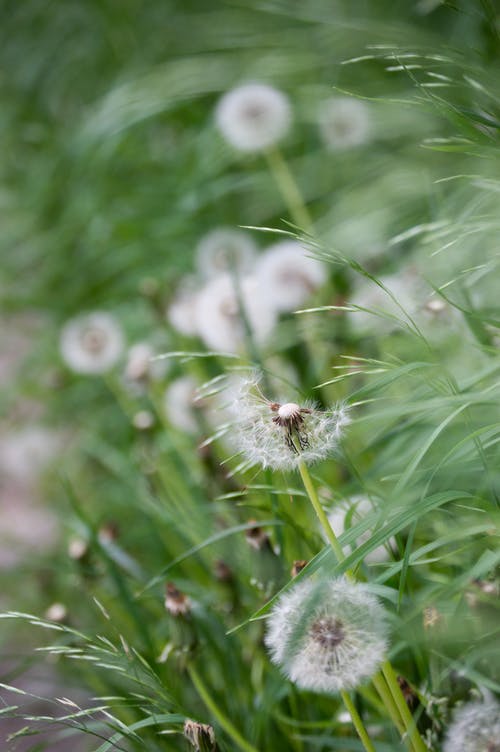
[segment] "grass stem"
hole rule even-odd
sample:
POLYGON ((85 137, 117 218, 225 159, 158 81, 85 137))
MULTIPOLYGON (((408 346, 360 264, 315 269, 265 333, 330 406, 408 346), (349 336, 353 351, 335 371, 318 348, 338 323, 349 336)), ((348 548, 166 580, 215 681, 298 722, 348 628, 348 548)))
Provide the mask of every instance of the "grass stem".
POLYGON ((202 681, 199 675, 193 666, 189 664, 188 671, 191 679, 200 697, 219 725, 228 735, 232 740, 236 746, 244 752, 259 752, 256 748, 244 739, 244 738, 228 718, 224 715, 215 702, 202 681))

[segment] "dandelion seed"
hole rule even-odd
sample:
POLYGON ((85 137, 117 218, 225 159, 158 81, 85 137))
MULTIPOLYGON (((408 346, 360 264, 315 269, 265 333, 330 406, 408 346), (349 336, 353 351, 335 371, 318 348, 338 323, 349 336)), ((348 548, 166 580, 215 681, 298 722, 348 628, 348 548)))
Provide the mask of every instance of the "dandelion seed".
POLYGON ((220 227, 211 231, 200 240, 196 252, 197 266, 202 276, 208 279, 226 272, 244 272, 249 271, 256 255, 256 246, 250 234, 230 227, 220 227))
POLYGON ((197 300, 195 313, 198 333, 207 347, 216 350, 235 353, 241 350, 245 342, 245 326, 240 310, 240 298, 248 324, 257 343, 263 343, 271 332, 276 322, 276 312, 266 297, 260 295, 259 281, 253 276, 240 279, 239 293, 232 278, 227 273, 214 278, 200 291, 197 300))
MULTIPOLYGON (((337 535, 341 534, 347 529, 363 519, 363 517, 373 512, 375 506, 370 499, 359 495, 355 495, 336 503, 334 507, 328 514, 328 520, 331 526, 335 531, 337 535)), ((379 546, 368 554, 366 556, 364 560, 369 564, 381 563, 390 559, 390 550, 394 550, 396 546, 396 542, 393 536, 388 540, 387 545, 379 546)), ((352 549, 356 548, 368 541, 371 537, 373 531, 367 530, 359 536, 351 546, 352 549)))
POLYGON ((484 702, 471 702, 464 705, 455 712, 453 720, 447 732, 442 752, 500 752, 500 704, 492 699, 484 702))
POLYGON ((295 585, 280 598, 272 610, 268 620, 265 642, 271 654, 271 658, 293 682, 302 688, 320 692, 330 692, 352 689, 372 676, 377 670, 384 659, 387 646, 387 627, 384 609, 365 585, 351 582, 344 578, 334 579, 306 580, 295 585))
POLYGON ((89 374, 97 374, 106 372, 114 366, 122 354, 124 346, 124 340, 122 331, 117 321, 110 314, 100 311, 82 315, 68 321, 61 331, 60 349, 63 359, 70 369, 78 373, 89 374))
POLYGON ((326 146, 333 151, 349 149, 363 144, 368 141, 371 127, 369 107, 364 102, 348 97, 335 97, 322 102, 319 109, 319 126, 321 135, 326 146))
POLYGON ((233 408, 235 418, 234 425, 236 446, 251 464, 258 464, 276 469, 295 469, 300 462, 313 463, 332 455, 337 449, 342 429, 349 421, 346 406, 338 406, 324 411, 316 410, 312 402, 302 406, 294 402, 273 402, 266 399, 260 390, 258 378, 244 380, 233 408))
POLYGON ((306 250, 300 243, 293 241, 283 241, 273 245, 261 256, 256 272, 260 285, 261 295, 265 295, 278 311, 293 311, 307 300, 326 280, 326 271, 324 265, 320 262, 307 256, 306 250))
POLYGON ((287 97, 280 91, 268 85, 259 83, 250 83, 238 87, 226 93, 220 100, 217 106, 215 114, 216 123, 226 141, 239 151, 251 153, 264 150, 275 144, 286 134, 291 122, 291 109, 287 97))

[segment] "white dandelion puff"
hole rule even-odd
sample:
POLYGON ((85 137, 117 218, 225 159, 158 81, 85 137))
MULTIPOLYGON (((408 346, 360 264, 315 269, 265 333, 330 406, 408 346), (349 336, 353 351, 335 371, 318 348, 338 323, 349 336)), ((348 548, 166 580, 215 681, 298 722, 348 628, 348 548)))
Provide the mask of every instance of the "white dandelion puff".
POLYGON ((267 297, 272 305, 279 311, 292 311, 304 303, 326 280, 326 270, 324 265, 319 261, 308 256, 305 248, 299 243, 295 241, 281 241, 271 246, 260 258, 256 271, 260 284, 261 294, 267 297))
POLYGON ((220 227, 211 231, 200 240, 196 250, 196 261, 200 274, 207 279, 217 276, 224 272, 246 272, 250 270, 256 255, 256 245, 249 233, 229 227, 220 227))
POLYGON ((152 381, 159 381, 165 374, 168 368, 168 363, 165 359, 161 360, 155 359, 155 351, 149 343, 145 342, 138 342, 130 347, 127 353, 127 359, 124 372, 124 376, 125 384, 133 389, 141 391, 152 381))
POLYGON ((286 133, 291 123, 291 109, 287 97, 280 91, 271 86, 260 83, 249 83, 235 88, 228 92, 219 100, 215 114, 216 123, 226 141, 238 150, 244 152, 258 152, 266 149, 278 142, 286 133))
POLYGON ((175 293, 173 298, 168 307, 166 313, 166 317, 171 326, 177 331, 183 335, 188 336, 194 336, 197 330, 195 312, 196 306, 197 286, 193 276, 184 277, 175 293))
POLYGON ((184 432, 191 434, 197 433, 199 429, 199 423, 196 417, 196 412, 197 385, 194 379, 189 376, 184 376, 176 379, 170 383, 165 392, 164 399, 164 408, 165 414, 169 422, 175 427, 184 432))
POLYGON ((334 579, 324 578, 316 581, 309 579, 295 585, 278 599, 268 618, 265 642, 270 652, 272 661, 280 666, 287 677, 301 688, 321 692, 333 692, 352 689, 370 678, 378 669, 386 654, 388 628, 384 609, 375 596, 370 593, 366 585, 351 582, 344 578, 334 579))
POLYGON ((364 144, 369 139, 371 127, 370 112, 368 106, 362 101, 348 97, 335 97, 322 102, 319 109, 319 126, 321 135, 326 147, 333 151, 344 150, 364 144))
POLYGON ((0 436, 0 468, 6 476, 25 482, 35 482, 43 472, 58 455, 62 450, 66 439, 60 434, 43 426, 32 425, 14 431, 6 432, 0 436))
POLYGON ((106 312, 98 311, 76 317, 67 322, 62 330, 60 340, 60 349, 63 359, 69 368, 77 373, 90 374, 97 374, 106 372, 114 366, 122 354, 124 347, 124 337, 120 326, 114 317, 106 312))
POLYGON ((443 747, 443 752, 500 752, 500 704, 493 699, 489 699, 484 702, 470 702, 462 706, 455 712, 453 720, 447 732, 443 747))
MULTIPOLYGON (((328 520, 331 526, 337 535, 340 535, 348 529, 359 522, 367 515, 373 512, 376 507, 368 497, 359 495, 355 495, 340 501, 335 506, 328 514, 328 520)), ((381 563, 390 559, 390 550, 394 550, 396 546, 395 537, 391 537, 386 545, 379 546, 365 556, 364 560, 369 564, 381 563)), ((356 540, 351 546, 352 549, 358 547, 369 540, 372 534, 372 530, 368 530, 358 536, 356 540)))
POLYGON ((295 402, 273 402, 265 398, 260 390, 258 377, 244 381, 238 397, 233 406, 234 418, 234 442, 237 448, 250 464, 260 464, 263 468, 267 467, 284 470, 297 468, 301 461, 310 464, 329 457, 337 450, 343 427, 349 422, 347 408, 341 404, 324 411, 316 409, 313 403, 299 404, 295 402))
POLYGON ((221 351, 235 353, 243 348, 245 341, 245 324, 241 311, 242 306, 254 340, 260 345, 266 340, 276 323, 276 314, 266 297, 260 295, 258 280, 253 276, 244 277, 240 281, 238 287, 229 274, 224 274, 212 279, 200 292, 197 299, 195 312, 198 334, 208 348, 221 351))

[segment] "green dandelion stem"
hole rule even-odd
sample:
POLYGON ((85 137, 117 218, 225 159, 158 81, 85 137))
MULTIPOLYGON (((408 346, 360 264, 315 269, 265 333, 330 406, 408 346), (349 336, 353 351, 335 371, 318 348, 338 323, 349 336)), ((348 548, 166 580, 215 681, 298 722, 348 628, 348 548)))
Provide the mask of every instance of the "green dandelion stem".
MULTIPOLYGON (((316 513, 320 523, 326 535, 336 557, 339 562, 345 558, 342 548, 335 534, 321 505, 314 485, 310 476, 309 472, 305 463, 301 460, 298 464, 298 468, 306 491, 310 501, 316 513)), ((352 578, 352 573, 348 570, 346 574, 352 578)))
POLYGON ((383 675, 378 673, 372 677, 372 682, 393 722, 401 736, 403 737, 405 733, 405 727, 400 717, 398 708, 388 687, 383 675))
POLYGON ((266 156, 269 168, 279 188, 294 223, 303 230, 307 231, 311 229, 313 223, 296 182, 288 166, 279 149, 275 148, 266 151, 266 156))
POLYGON ((416 727, 415 719, 412 716, 397 680, 397 677, 391 664, 388 660, 382 664, 382 671, 393 698, 398 708, 401 717, 412 745, 414 752, 428 752, 427 746, 424 743, 416 727))
POLYGON ((375 752, 375 749, 367 734, 366 730, 354 704, 349 694, 345 691, 341 691, 340 694, 346 708, 350 714, 353 724, 360 739, 366 751, 367 752, 375 752))
POLYGON ((244 739, 244 738, 232 723, 221 711, 214 701, 209 692, 203 683, 199 675, 193 666, 189 664, 188 672, 193 683, 200 697, 208 709, 219 724, 233 741, 237 747, 245 752, 259 752, 256 748, 244 739))

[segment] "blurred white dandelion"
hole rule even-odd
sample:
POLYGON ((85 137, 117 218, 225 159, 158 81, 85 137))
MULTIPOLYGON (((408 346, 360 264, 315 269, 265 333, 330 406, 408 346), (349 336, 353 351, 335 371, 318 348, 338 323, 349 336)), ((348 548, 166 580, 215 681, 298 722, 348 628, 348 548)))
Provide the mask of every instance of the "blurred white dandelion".
POLYGON ((238 150, 244 152, 258 152, 267 149, 283 138, 291 124, 291 109, 288 99, 282 92, 271 86, 260 83, 249 83, 237 87, 224 94, 217 104, 215 115, 216 123, 226 141, 238 150))
POLYGON ((249 463, 282 470, 297 468, 300 462, 311 464, 332 455, 337 450, 343 427, 349 423, 348 413, 345 405, 337 405, 327 410, 317 410, 311 402, 300 405, 295 402, 273 402, 265 398, 260 389, 258 375, 244 380, 233 408, 235 418, 232 430, 236 447, 249 463))
POLYGON ((250 270, 255 258, 257 249, 252 237, 249 233, 229 227, 220 227, 211 231, 201 238, 196 250, 196 262, 200 274, 207 279, 217 276, 224 272, 235 272, 242 273, 250 270))
POLYGON ((324 101, 320 104, 318 117, 321 136, 326 146, 332 151, 349 149, 363 144, 369 140, 371 126, 370 111, 365 102, 349 97, 335 97, 324 101))
POLYGON ((149 383, 161 380, 168 370, 168 361, 165 359, 155 359, 155 351, 151 344, 144 342, 138 342, 131 346, 127 352, 127 358, 124 373, 124 377, 125 385, 133 391, 140 392, 144 390, 149 383))
POLYGON ((241 309, 242 307, 253 338, 258 344, 262 344, 272 331, 276 322, 276 313, 266 296, 261 295, 257 278, 253 276, 246 276, 237 283, 228 273, 212 278, 200 292, 197 298, 195 314, 198 334, 208 348, 225 352, 235 353, 243 349, 246 340, 245 323, 241 309))
POLYGON ((189 376, 182 376, 171 382, 165 391, 164 398, 164 409, 166 417, 173 426, 184 432, 191 434, 197 433, 199 429, 199 421, 196 412, 199 408, 197 405, 197 385, 194 379, 189 376))
POLYGON ((194 275, 187 275, 181 281, 175 292, 166 312, 166 316, 167 320, 173 328, 181 334, 187 336, 194 336, 196 333, 196 318, 195 314, 196 306, 196 299, 198 291, 198 285, 194 275))
POLYGON ((326 280, 326 270, 324 265, 319 261, 308 256, 305 248, 299 243, 295 241, 282 241, 273 245, 260 257, 256 272, 259 281, 262 294, 266 296, 278 311, 292 311, 304 303, 326 280))
POLYGON ((68 321, 62 329, 60 340, 60 349, 62 357, 68 367, 77 373, 90 374, 97 374, 106 372, 114 366, 122 354, 124 347, 124 338, 120 325, 112 315, 106 312, 96 311, 88 314, 81 315, 68 321))
MULTIPOLYGON (((328 520, 336 535, 340 535, 359 522, 367 515, 373 512, 376 506, 368 497, 360 495, 355 495, 337 502, 333 508, 328 512, 328 520)), ((394 537, 391 537, 385 545, 380 545, 364 557, 364 561, 370 564, 380 563, 389 560, 391 550, 395 550, 396 544, 394 537)), ((370 539, 372 535, 372 530, 370 529, 359 535, 356 540, 351 546, 352 551, 370 539)))
POLYGON ((500 704, 492 698, 482 702, 470 702, 457 709, 447 732, 443 747, 443 752, 500 752, 500 704))
POLYGON ((370 678, 378 669, 386 654, 388 629, 385 612, 377 598, 370 593, 367 586, 341 578, 335 579, 323 578, 315 581, 310 579, 296 584, 280 597, 269 615, 265 640, 273 662, 279 665, 287 677, 302 688, 320 692, 333 692, 352 689, 370 678))
POLYGON ((62 434, 45 426, 33 424, 15 430, 5 431, 0 437, 0 468, 5 475, 27 483, 36 482, 41 474, 57 456, 61 452, 65 440, 62 434))

